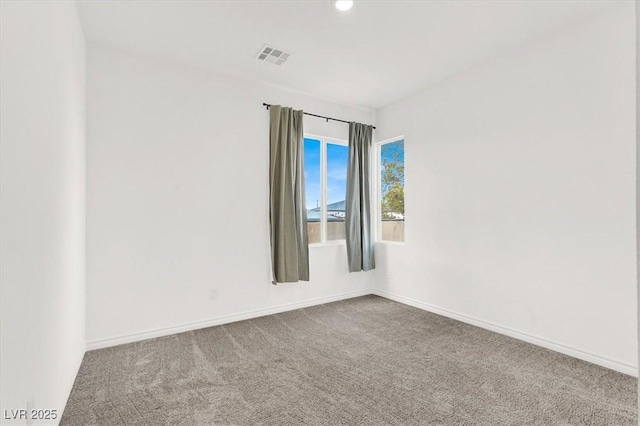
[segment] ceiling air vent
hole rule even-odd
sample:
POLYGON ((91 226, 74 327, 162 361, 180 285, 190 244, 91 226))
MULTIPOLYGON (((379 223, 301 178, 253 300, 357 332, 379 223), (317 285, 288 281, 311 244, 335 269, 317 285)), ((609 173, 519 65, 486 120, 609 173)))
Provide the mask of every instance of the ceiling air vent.
POLYGON ((280 65, 286 61, 289 57, 290 53, 285 52, 282 50, 266 44, 257 52, 256 59, 263 61, 271 63, 276 65, 280 65))

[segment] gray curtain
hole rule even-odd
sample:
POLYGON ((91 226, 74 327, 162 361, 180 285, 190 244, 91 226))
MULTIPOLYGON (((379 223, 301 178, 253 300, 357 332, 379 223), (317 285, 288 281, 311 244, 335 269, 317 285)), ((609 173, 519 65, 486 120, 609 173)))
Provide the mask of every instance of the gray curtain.
POLYGON ((304 186, 303 157, 303 112, 272 104, 270 108, 270 225, 272 265, 275 283, 305 281, 309 281, 309 261, 304 186))
POLYGON ((374 248, 372 236, 370 188, 370 152, 372 141, 372 126, 356 123, 349 123, 349 144, 347 174, 346 207, 346 239, 349 268, 350 272, 375 269, 374 248))

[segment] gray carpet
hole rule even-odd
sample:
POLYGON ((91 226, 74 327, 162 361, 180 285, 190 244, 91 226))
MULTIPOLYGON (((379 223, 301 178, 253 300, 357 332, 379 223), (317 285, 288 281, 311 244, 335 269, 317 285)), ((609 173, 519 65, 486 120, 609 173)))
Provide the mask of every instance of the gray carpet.
POLYGON ((520 341, 375 296, 368 296, 175 335, 87 352, 62 418, 62 425, 154 425, 173 424, 196 425, 420 425, 637 425, 636 379, 520 341))

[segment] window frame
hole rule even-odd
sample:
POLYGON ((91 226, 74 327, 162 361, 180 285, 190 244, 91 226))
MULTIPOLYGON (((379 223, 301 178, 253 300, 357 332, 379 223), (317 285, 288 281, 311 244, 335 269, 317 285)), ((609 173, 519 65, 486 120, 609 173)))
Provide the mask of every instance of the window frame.
MULTIPOLYGON (((335 246, 346 245, 346 239, 340 240, 333 240, 327 241, 327 166, 327 144, 331 144, 344 146, 348 148, 348 141, 344 139, 318 135, 304 132, 303 137, 303 144, 305 139, 311 139, 320 141, 320 208, 321 240, 317 243, 308 243, 309 248, 316 247, 335 246)), ((306 199, 305 201, 305 210, 306 208, 306 199)), ((305 196, 306 198, 306 189, 305 196)))
MULTIPOLYGON (((375 243, 394 245, 406 245, 406 213, 404 220, 405 226, 404 241, 390 241, 382 239, 382 208, 381 204, 382 200, 381 194, 382 188, 382 181, 381 177, 382 171, 382 163, 381 152, 383 145, 400 141, 406 142, 405 135, 398 135, 398 136, 375 142, 375 167, 373 168, 375 175, 375 193, 373 198, 375 201, 375 219, 376 223, 375 227, 375 243)), ((405 175, 404 183, 405 193, 405 203, 406 201, 406 173, 405 175)))

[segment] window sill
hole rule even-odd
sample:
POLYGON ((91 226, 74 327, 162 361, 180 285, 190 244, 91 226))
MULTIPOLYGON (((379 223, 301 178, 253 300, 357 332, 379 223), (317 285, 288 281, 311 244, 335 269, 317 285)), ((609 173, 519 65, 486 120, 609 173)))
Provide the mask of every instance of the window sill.
POLYGON ((334 241, 330 241, 323 243, 318 243, 308 244, 309 248, 329 247, 340 246, 346 246, 346 240, 338 240, 334 241))
POLYGON ((375 244, 394 245, 398 246, 402 246, 406 245, 406 242, 388 241, 376 241, 375 244))

